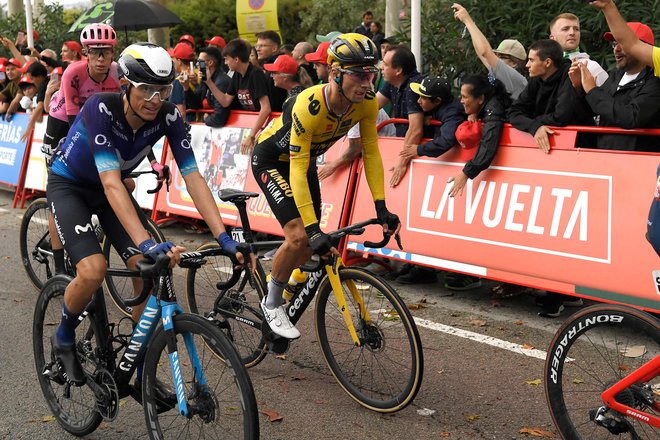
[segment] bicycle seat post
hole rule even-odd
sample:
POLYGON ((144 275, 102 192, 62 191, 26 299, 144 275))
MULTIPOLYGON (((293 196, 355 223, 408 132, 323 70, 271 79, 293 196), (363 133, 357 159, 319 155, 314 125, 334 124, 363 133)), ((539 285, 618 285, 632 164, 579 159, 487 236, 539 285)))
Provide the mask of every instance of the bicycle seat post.
POLYGON ((253 243, 254 241, 253 235, 250 227, 246 204, 246 200, 242 199, 234 200, 234 203, 238 210, 241 221, 241 225, 243 229, 244 240, 248 243, 253 243))

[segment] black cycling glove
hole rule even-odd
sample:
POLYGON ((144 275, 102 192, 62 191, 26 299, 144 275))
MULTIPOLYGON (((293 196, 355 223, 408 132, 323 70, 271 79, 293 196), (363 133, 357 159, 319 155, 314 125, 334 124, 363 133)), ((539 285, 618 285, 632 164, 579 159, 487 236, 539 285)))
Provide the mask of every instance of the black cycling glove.
POLYGON ((387 208, 384 200, 375 200, 375 206, 377 217, 381 224, 386 224, 388 228, 388 233, 394 233, 400 223, 399 217, 395 214, 391 213, 387 208))
POLYGON ((313 224, 305 227, 305 230, 307 234, 310 246, 313 250, 314 254, 323 255, 327 254, 333 246, 330 239, 330 236, 321 231, 318 222, 313 224))

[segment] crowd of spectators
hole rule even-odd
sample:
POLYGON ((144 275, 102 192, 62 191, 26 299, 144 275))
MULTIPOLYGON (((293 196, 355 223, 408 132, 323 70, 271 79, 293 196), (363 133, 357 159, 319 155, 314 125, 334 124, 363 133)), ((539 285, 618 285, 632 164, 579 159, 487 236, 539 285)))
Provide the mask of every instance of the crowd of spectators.
MULTIPOLYGON (((381 55, 380 73, 373 82, 380 109, 379 122, 388 118, 406 118, 409 123, 390 125, 382 135, 392 135, 404 138, 403 147, 389 177, 389 186, 396 187, 408 171, 410 161, 419 156, 438 157, 455 147, 469 149, 471 157, 460 172, 449 180, 454 183, 450 196, 461 197, 466 182, 484 172, 495 158, 504 122, 530 134, 543 154, 551 151, 553 127, 570 125, 607 126, 626 128, 658 128, 660 123, 660 81, 647 59, 621 45, 612 32, 604 33, 603 38, 611 43, 616 67, 609 74, 588 53, 581 41, 580 18, 569 12, 560 14, 548 24, 548 34, 536 41, 521 41, 513 34, 494 47, 465 8, 456 2, 452 7, 454 19, 462 23, 470 37, 475 55, 485 66, 484 72, 475 72, 454 85, 435 75, 423 75, 417 71, 415 56, 409 47, 386 35, 371 11, 364 11, 361 23, 352 31, 373 39, 381 55), (460 95, 455 95, 451 88, 460 89, 460 95)), ((221 35, 212 36, 199 48, 191 35, 182 35, 170 52, 177 74, 171 99, 183 114, 190 110, 207 109, 203 112, 188 112, 187 119, 219 128, 226 123, 230 110, 237 109, 258 112, 259 116, 241 144, 241 151, 246 154, 254 147, 255 139, 272 112, 284 111, 306 87, 328 81, 327 49, 340 30, 317 36, 317 47, 306 41, 283 44, 277 32, 268 30, 256 34, 254 46, 242 39, 225 40, 221 35)), ((25 32, 19 32, 14 41, 2 36, 0 42, 11 54, 11 58, 0 58, 0 113, 8 121, 21 107, 32 114, 31 124, 48 111, 50 100, 57 92, 61 75, 68 65, 83 60, 84 50, 77 41, 64 41, 59 56, 54 50, 40 48, 35 30, 35 48, 27 48, 25 32)), ((582 147, 636 151, 660 151, 658 142, 651 137, 617 134, 582 135, 577 140, 582 147)), ((396 271, 396 279, 404 283, 437 282, 437 271, 405 265, 396 271)), ((352 161, 360 152, 359 131, 355 130, 349 146, 340 159, 327 163, 320 173, 321 180, 352 161)), ((479 278, 457 274, 445 275, 445 286, 458 291, 481 286, 479 278)), ((654 35, 646 23, 627 23, 630 30, 643 44, 654 45, 654 35)), ((551 296, 550 304, 544 304, 543 316, 558 316, 567 298, 551 296)), ((502 296, 517 291, 516 286, 500 285, 494 290, 502 296)), ((611 4, 611 0, 598 0, 593 3, 611 4)))

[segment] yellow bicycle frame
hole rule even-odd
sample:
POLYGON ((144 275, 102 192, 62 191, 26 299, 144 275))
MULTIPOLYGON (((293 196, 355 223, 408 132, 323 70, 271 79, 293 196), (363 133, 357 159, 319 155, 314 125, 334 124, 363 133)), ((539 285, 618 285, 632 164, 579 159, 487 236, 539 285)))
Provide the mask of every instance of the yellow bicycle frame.
MULTIPOLYGON (((339 306, 350 334, 353 339, 355 346, 362 346, 356 331, 350 311, 347 305, 346 300, 339 275, 339 268, 344 266, 340 257, 335 257, 332 266, 326 264, 325 268, 338 305, 339 306)), ((353 280, 345 280, 345 283, 349 289, 356 304, 358 305, 361 317, 369 323, 370 317, 363 300, 353 280)))

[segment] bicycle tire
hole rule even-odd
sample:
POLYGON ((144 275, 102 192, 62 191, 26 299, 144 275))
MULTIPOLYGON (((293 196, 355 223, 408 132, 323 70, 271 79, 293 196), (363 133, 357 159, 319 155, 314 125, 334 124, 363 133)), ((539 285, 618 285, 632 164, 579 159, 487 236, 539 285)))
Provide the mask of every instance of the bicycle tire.
POLYGON ((261 324, 263 317, 259 304, 264 294, 260 288, 254 289, 246 278, 247 274, 243 271, 242 275, 236 276, 233 262, 216 243, 205 243, 196 250, 203 251, 211 249, 217 249, 217 253, 205 255, 205 264, 199 267, 188 268, 186 272, 186 298, 190 312, 201 315, 218 326, 232 342, 242 359, 245 366, 249 368, 261 362, 267 354, 267 349, 261 329, 261 324), (248 324, 245 319, 259 323, 254 327, 248 324), (236 316, 244 318, 239 321, 236 316))
POLYGON ((46 199, 42 198, 36 200, 29 205, 22 218, 19 236, 19 246, 22 263, 29 278, 33 285, 39 290, 43 287, 46 281, 54 275, 55 269, 48 227, 48 219, 50 215, 50 209, 46 199))
MULTIPOLYGON (((132 313, 132 307, 126 306, 125 300, 132 298, 136 295, 132 277, 118 276, 112 276, 107 273, 104 279, 104 284, 112 300, 118 309, 125 315, 131 317, 132 313)), ((108 267, 120 267, 124 268, 125 264, 120 256, 111 244, 109 239, 104 236, 102 242, 102 250, 107 262, 108 267)), ((146 224, 145 228, 152 239, 159 243, 164 242, 165 238, 155 222, 150 218, 146 217, 146 224)))
POLYGON ((166 333, 161 325, 156 329, 145 356, 142 391, 145 419, 149 435, 152 439, 177 438, 192 438, 196 439, 213 438, 226 438, 250 440, 259 439, 259 423, 257 406, 251 381, 234 347, 224 334, 203 318, 197 315, 183 313, 175 316, 173 322, 178 356, 188 408, 197 407, 200 413, 189 418, 182 416, 177 409, 158 414, 157 405, 153 391, 156 377, 168 387, 173 390, 172 367, 166 333), (202 387, 197 381, 199 373, 193 373, 193 362, 184 342, 184 334, 191 334, 207 387, 202 387))
POLYGON ((361 405, 371 410, 383 413, 389 413, 401 410, 413 401, 422 383, 423 371, 423 356, 421 340, 412 316, 404 303, 398 295, 382 278, 362 268, 344 267, 339 270, 339 275, 346 300, 352 316, 355 328, 363 344, 359 347, 355 346, 335 298, 331 284, 326 277, 320 286, 315 308, 317 336, 325 359, 332 373, 344 390, 361 405), (349 290, 349 282, 355 283, 372 321, 366 322, 360 317, 359 308, 349 290))
MULTIPOLYGON (((634 438, 632 434, 617 436, 591 419, 596 410, 604 405, 600 393, 660 353, 660 321, 645 312, 619 305, 598 304, 581 310, 570 317, 556 333, 550 345, 544 371, 544 383, 547 403, 553 420, 562 437, 567 440, 586 440, 634 438), (646 353, 640 354, 642 345, 646 353)), ((660 438, 660 430, 637 420, 609 410, 605 415, 620 423, 628 423, 645 439, 660 438)), ((617 395, 617 400, 630 402, 632 407, 641 404, 631 387, 617 395)), ((660 388, 660 377, 655 377, 649 384, 660 388)))
MULTIPOLYGON (((46 377, 42 373, 47 362, 52 361, 51 345, 50 338, 60 321, 61 317, 64 291, 72 278, 62 275, 57 275, 47 281, 39 294, 35 309, 33 323, 33 348, 36 370, 42 392, 51 411, 61 426, 68 432, 77 436, 84 436, 94 431, 102 421, 102 417, 96 408, 96 398, 94 393, 87 385, 79 387, 62 385, 46 377)), ((76 344, 79 348, 78 355, 82 365, 87 370, 91 367, 95 367, 94 363, 87 359, 80 349, 85 340, 89 339, 89 343, 100 347, 100 341, 96 340, 98 333, 95 329, 95 323, 90 314, 76 330, 79 337, 85 334, 76 344)))

